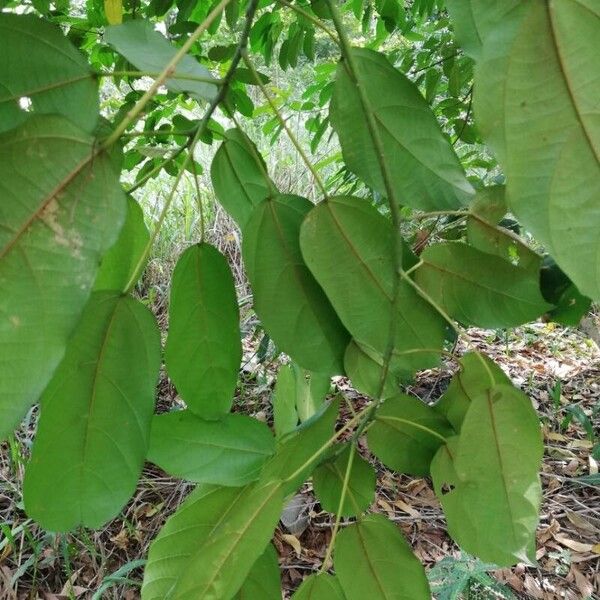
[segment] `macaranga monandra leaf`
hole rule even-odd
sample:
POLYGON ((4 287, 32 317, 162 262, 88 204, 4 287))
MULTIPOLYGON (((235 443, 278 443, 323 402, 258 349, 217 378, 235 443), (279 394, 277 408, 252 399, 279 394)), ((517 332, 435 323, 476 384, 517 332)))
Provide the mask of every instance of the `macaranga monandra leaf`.
POLYGON ((0 218, 0 336, 3 355, 0 359, 0 439, 4 438, 18 423, 30 405, 37 402, 64 354, 67 342, 88 299, 101 257, 116 240, 125 216, 126 202, 118 178, 106 153, 95 154, 95 140, 61 116, 32 116, 20 127, 0 135, 0 180, 3 184, 0 218))
POLYGON ((330 111, 331 123, 339 138, 346 165, 372 188, 387 196, 378 153, 371 137, 367 123, 366 110, 372 113, 385 153, 384 160, 399 203, 425 210, 442 210, 459 208, 467 203, 473 194, 473 190, 450 143, 442 131, 432 111, 415 84, 394 68, 384 55, 366 48, 352 48, 350 52, 357 71, 357 82, 351 77, 345 60, 338 64, 330 111), (364 106, 358 91, 359 85, 366 97, 369 106, 364 106))
POLYGON ((238 414, 230 414, 217 421, 206 421, 187 410, 156 415, 153 419, 148 456, 148 460, 156 464, 172 476, 196 482, 232 486, 241 486, 257 479, 264 463, 275 452, 274 438, 266 424, 246 415, 238 414))
POLYGON ((172 277, 169 311, 169 330, 165 350, 165 363, 169 376, 189 409, 199 417, 207 419, 218 419, 229 412, 232 404, 242 355, 238 305, 233 277, 226 259, 217 249, 205 242, 189 247, 179 258, 172 277))
POLYGON ((155 318, 147 308, 135 299, 109 292, 97 292, 91 296, 62 361, 41 399, 41 414, 30 461, 27 466, 24 483, 24 502, 27 513, 45 528, 54 531, 68 531, 79 525, 91 528, 98 528, 116 515, 134 491, 146 456, 160 363, 160 337, 155 318))
POLYGON ((283 490, 280 480, 268 483, 257 483, 241 488, 230 488, 200 485, 169 519, 151 545, 142 588, 142 600, 187 600, 194 598, 217 600, 234 596, 243 584, 254 565, 264 552, 278 522, 283 506, 283 490))
POLYGON ((292 600, 345 600, 344 594, 337 577, 331 575, 327 573, 320 573, 318 574, 313 574, 304 579, 301 584, 292 596, 292 600))
POLYGON ((269 543, 264 552, 255 562, 238 592, 233 596, 233 600, 281 600, 281 577, 277 553, 273 545, 269 543))
POLYGON ((295 362, 308 370, 330 374, 343 374, 343 356, 350 337, 336 314, 327 297, 307 267, 302 256, 299 239, 302 222, 313 206, 311 202, 305 198, 289 195, 279 195, 265 200, 255 207, 244 229, 242 250, 248 277, 252 286, 255 310, 269 335, 280 349, 290 355, 295 362))
POLYGON ((454 432, 452 428, 444 416, 417 398, 402 393, 386 400, 376 411, 374 421, 367 433, 367 441, 369 448, 387 467, 399 472, 415 475, 428 475, 431 461, 439 448, 454 432))
POLYGON ((484 561, 504 566, 533 561, 535 552, 535 534, 541 497, 541 487, 539 477, 543 448, 539 420, 529 398, 519 390, 507 384, 496 384, 472 398, 459 435, 440 448, 432 461, 431 470, 435 490, 442 504, 451 536, 466 551, 477 556, 484 561))
POLYGON ((380 514, 370 514, 362 520, 343 529, 338 536, 334 550, 334 565, 336 574, 347 600, 387 600, 391 598, 398 600, 431 600, 431 594, 423 566, 413 553, 396 525, 380 514))
POLYGON ((539 285, 539 275, 523 268, 514 265, 500 257, 483 252, 463 243, 450 242, 435 244, 427 248, 421 255, 422 264, 415 272, 415 282, 452 317, 464 325, 472 325, 485 328, 501 328, 512 327, 535 320, 551 307, 543 299, 539 285))

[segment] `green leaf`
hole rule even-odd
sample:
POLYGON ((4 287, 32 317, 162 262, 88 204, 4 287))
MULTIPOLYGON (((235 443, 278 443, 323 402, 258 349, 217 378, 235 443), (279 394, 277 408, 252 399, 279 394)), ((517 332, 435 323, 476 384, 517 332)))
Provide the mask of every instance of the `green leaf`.
POLYGON ((142 256, 149 239, 149 233, 144 221, 144 217, 142 209, 136 200, 128 195, 127 200, 127 214, 120 235, 116 242, 104 256, 101 263, 94 285, 94 290, 124 290, 132 277, 139 260, 142 256))
POLYGON ((448 445, 440 448, 430 466, 435 490, 442 504, 447 520, 449 532, 464 550, 486 561, 502 566, 534 560, 535 548, 535 533, 541 496, 541 488, 538 473, 540 469, 543 450, 539 421, 528 397, 512 386, 501 384, 489 388, 472 399, 464 420, 459 437, 451 439, 448 445))
POLYGON ((394 285, 395 273, 393 256, 395 251, 394 234, 390 223, 367 201, 350 197, 334 197, 315 206, 306 217, 301 230, 300 241, 304 259, 331 302, 342 322, 357 341, 383 356, 392 341, 394 368, 409 371, 431 367, 439 363, 439 355, 445 335, 445 321, 404 281, 399 283, 398 300, 394 304, 394 285))
POLYGON ((94 132, 98 119, 99 107, 97 83, 86 60, 69 42, 58 27, 31 15, 21 15, 2 13, 0 17, 0 35, 3 57, 0 63, 0 132, 13 128, 26 118, 27 114, 18 107, 19 98, 28 98, 31 102, 30 110, 35 113, 63 115, 75 125, 88 133, 94 132))
POLYGON ((527 0, 495 25, 494 32, 488 36, 476 74, 475 107, 481 132, 497 153, 507 177, 507 192, 512 211, 518 219, 548 251, 583 294, 595 299, 600 298, 600 239, 597 234, 600 224, 600 125, 598 109, 600 82, 597 76, 597 58, 600 53, 600 7, 592 0, 555 1, 527 0))
POLYGON ((142 600, 187 600, 194 598, 217 600, 234 596, 243 584, 255 563, 262 555, 272 535, 283 508, 283 496, 281 482, 277 481, 266 484, 255 484, 241 488, 228 488, 204 485, 198 487, 168 520, 150 547, 142 589, 142 600))
POLYGON ((134 491, 146 456, 160 363, 160 337, 156 322, 149 310, 135 299, 109 292, 97 292, 92 295, 85 309, 62 362, 41 398, 41 413, 31 459, 26 469, 24 484, 24 499, 26 512, 48 530, 67 531, 79 525, 96 529, 116 515, 134 491))
POLYGON ((391 598, 398 600, 430 600, 431 595, 423 567, 411 550, 398 528, 382 515, 372 514, 357 523, 349 526, 340 533, 336 542, 334 553, 334 564, 336 573, 347 600, 387 600, 391 598))
POLYGON ((290 355, 294 361, 309 370, 333 374, 343 374, 343 356, 349 337, 326 296, 305 264, 301 252, 299 238, 302 221, 313 206, 307 199, 296 196, 277 196, 263 201, 254 210, 244 229, 243 248, 244 261, 254 296, 254 308, 270 336, 281 350, 290 355))
POLYGON ((169 331, 165 351, 165 363, 170 377, 190 410, 201 418, 218 419, 230 410, 237 381, 242 354, 239 324, 239 313, 234 282, 227 260, 217 249, 204 242, 190 247, 180 256, 172 277, 169 313, 169 331))
POLYGON ((483 354, 475 352, 469 352, 459 359, 459 369, 452 379, 446 391, 435 406, 435 410, 444 415, 456 432, 460 431, 465 416, 471 404, 473 398, 482 394, 490 387, 499 384, 511 384, 511 380, 497 364, 483 354))
POLYGON ((4 438, 17 424, 31 404, 37 401, 63 356, 68 339, 88 298, 101 256, 116 240, 125 215, 125 199, 107 154, 94 155, 94 140, 69 122, 58 116, 32 116, 22 127, 0 135, 0 180, 3 184, 0 212, 0 336, 2 343, 2 358, 0 362, 0 439, 4 438))
POLYGON ((318 414, 282 439, 277 448, 275 456, 265 465, 261 479, 262 481, 282 480, 294 476, 290 481, 284 482, 284 494, 293 493, 311 474, 315 468, 324 459, 324 454, 315 457, 315 453, 323 448, 333 435, 335 424, 338 416, 340 402, 338 398, 333 401, 318 414))
POLYGON ((230 129, 225 134, 225 139, 215 154, 211 167, 211 178, 215 193, 221 205, 233 218, 241 229, 243 230, 255 206, 277 190, 268 176, 265 163, 252 141, 239 129, 230 129))
POLYGON ((452 317, 464 325, 472 325, 485 328, 498 328, 513 327, 534 320, 551 307, 543 299, 539 287, 539 277, 529 270, 516 266, 501 258, 481 251, 465 244, 449 242, 432 245, 421 254, 423 264, 416 270, 415 279, 418 285, 439 305, 452 317))
POLYGON ((258 479, 263 464, 274 452, 274 439, 266 424, 245 415, 235 414, 225 415, 221 421, 205 421, 187 410, 172 412, 155 416, 153 420, 148 459, 173 476, 196 482, 233 486, 240 486, 258 479))
POLYGON ((453 209, 468 203, 473 191, 449 142, 442 132, 430 108, 416 86, 390 64, 385 56, 368 49, 352 48, 352 57, 357 73, 357 81, 353 81, 343 60, 338 66, 330 113, 331 122, 339 137, 346 165, 377 192, 387 195, 379 159, 384 161, 399 202, 422 210, 453 209), (369 132, 366 111, 371 112, 386 154, 380 158, 369 132), (363 91, 367 104, 362 103, 359 87, 363 91))
POLYGON ((281 579, 277 553, 272 544, 269 544, 264 552, 256 561, 252 567, 246 579, 237 593, 233 596, 234 600, 281 600, 281 579))
POLYGON ((279 369, 273 397, 273 414, 275 431, 278 438, 292 431, 297 427, 299 418, 296 408, 296 382, 294 370, 291 365, 282 365, 279 369))
POLYGON ((313 474, 313 486, 315 494, 323 509, 334 514, 338 514, 344 480, 352 452, 353 456, 346 494, 340 515, 344 517, 354 517, 359 515, 367 509, 373 501, 375 496, 376 473, 372 466, 352 449, 351 444, 345 444, 341 450, 339 445, 333 446, 332 451, 333 456, 317 467, 313 474))
POLYGON ((322 573, 318 574, 313 574, 304 579, 302 583, 292 596, 292 600, 346 600, 343 591, 337 578, 327 573, 322 573))
POLYGON ((303 422, 307 421, 320 411, 323 405, 327 394, 330 390, 331 382, 330 378, 328 374, 318 373, 307 371, 295 364, 291 364, 294 370, 296 383, 296 407, 300 421, 303 422))
POLYGON ((428 475, 431 462, 438 449, 454 432, 444 416, 417 398, 402 393, 385 401, 377 410, 373 425, 368 429, 367 440, 369 448, 386 466, 399 472, 415 475, 428 475))
POLYGON ((347 348, 345 356, 345 372, 350 379, 354 388, 372 398, 377 398, 380 394, 380 387, 382 399, 392 396, 399 391, 400 380, 403 375, 409 377, 409 372, 403 372, 401 368, 397 370, 392 362, 385 375, 385 380, 382 384, 384 360, 382 355, 377 353, 368 347, 352 340, 347 348))
MULTIPOLYGON (((162 34, 155 30, 151 22, 143 20, 133 20, 122 24, 107 27, 104 34, 104 41, 114 48, 139 70, 155 75, 161 72, 174 57, 178 51, 162 34)), ((210 83, 213 78, 209 71, 190 55, 186 55, 178 63, 171 77, 167 78, 165 84, 171 91, 179 93, 185 92, 197 100, 210 100, 215 97, 217 89, 216 84, 210 83)))

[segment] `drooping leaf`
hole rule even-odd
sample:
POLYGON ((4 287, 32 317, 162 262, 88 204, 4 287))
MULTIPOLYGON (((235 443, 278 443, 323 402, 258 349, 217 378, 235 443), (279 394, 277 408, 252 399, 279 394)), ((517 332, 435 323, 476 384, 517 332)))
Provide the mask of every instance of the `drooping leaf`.
POLYGON ((300 248, 299 238, 302 221, 313 206, 307 199, 296 196, 277 196, 263 201, 254 210, 244 229, 243 246, 244 261, 254 296, 254 308, 270 336, 280 348, 306 369, 331 374, 343 374, 343 356, 349 337, 326 296, 304 262, 300 248))
POLYGON ((330 300, 342 322, 358 343, 368 346, 383 357, 392 341, 393 369, 408 371, 435 366, 439 361, 439 354, 445 335, 445 321, 404 281, 399 282, 398 299, 394 304, 394 286, 395 272, 393 259, 395 248, 392 225, 366 200, 349 197, 335 197, 320 203, 306 217, 301 230, 300 242, 304 259, 330 300))
POLYGON ((351 52, 357 79, 353 79, 344 60, 338 66, 330 113, 331 122, 339 137, 346 165, 376 191, 386 195, 386 188, 379 161, 381 157, 371 137, 365 112, 371 112, 385 152, 383 158, 399 203, 425 210, 448 209, 457 208, 467 203, 473 191, 448 140, 443 134, 430 108, 416 86, 390 64, 385 56, 369 49, 353 48, 351 52), (367 104, 363 104, 359 88, 363 91, 367 104))
POLYGON ((256 560, 244 582, 238 592, 233 596, 234 600, 281 600, 281 581, 279 565, 276 551, 272 544, 269 544, 263 554, 256 560))
POLYGON ((511 384, 511 381, 498 365, 483 354, 475 352, 470 352, 461 357, 459 364, 459 369, 452 379, 445 393, 435 405, 435 410, 444 415, 456 432, 460 431, 464 418, 473 398, 480 395, 491 386, 499 384, 511 384))
POLYGON ((194 598, 217 600, 234 596, 243 584, 254 565, 264 552, 278 521, 283 505, 282 483, 276 482, 255 484, 241 488, 230 488, 202 485, 197 488, 177 511, 169 518, 150 548, 142 589, 142 600, 187 600, 194 598))
POLYGON ((431 461, 440 446, 444 444, 446 439, 455 433, 443 415, 413 396, 401 394, 387 400, 377 410, 374 424, 368 429, 367 438, 369 448, 386 466, 399 472, 415 475, 428 475, 431 461))
POLYGON ((278 438, 292 431, 297 427, 299 418, 296 407, 296 383, 294 371, 291 365, 283 365, 278 369, 277 379, 273 396, 273 414, 275 431, 278 438))
POLYGON ((331 575, 327 573, 320 573, 318 574, 313 574, 304 579, 302 583, 292 596, 292 600, 345 600, 344 594, 337 577, 331 575))
POLYGON ((41 114, 55 114, 65 116, 75 125, 87 133, 93 133, 98 119, 99 109, 97 83, 86 60, 68 41, 57 26, 31 15, 20 15, 3 12, 0 16, 0 38, 2 42, 2 60, 0 64, 0 132, 12 129, 23 121, 28 114, 19 108, 18 99, 25 98, 31 102, 30 111, 41 114))
MULTIPOLYGON (((156 76, 168 65, 178 51, 162 34, 155 30, 151 22, 143 20, 133 20, 122 24, 107 27, 104 34, 104 41, 112 46, 139 70, 156 76)), ((208 70, 190 55, 186 55, 178 63, 171 77, 166 79, 166 87, 175 92, 185 92, 198 100, 211 100, 215 96, 217 89, 216 84, 210 82, 214 79, 208 70)))
POLYGON ((473 325, 486 328, 499 328, 516 326, 534 320, 550 308, 541 295, 537 274, 515 265, 497 256, 482 252, 466 244, 449 242, 432 245, 421 254, 423 264, 416 270, 415 279, 418 285, 453 318, 465 325, 473 325))
POLYGON ((296 407, 301 424, 307 421, 320 411, 325 401, 326 396, 330 389, 331 381, 329 375, 321 372, 317 373, 308 371, 303 369, 296 364, 292 364, 295 376, 296 386, 296 407))
POLYGON ((173 476, 196 482, 232 486, 240 486, 258 479, 263 463, 274 453, 274 439, 267 425, 246 415, 236 414, 225 415, 220 421, 206 421, 187 410, 167 413, 155 416, 153 420, 148 459, 173 476))
POLYGON ((315 453, 323 447, 333 435, 335 425, 339 411, 340 399, 335 399, 323 410, 280 441, 274 456, 265 466, 261 477, 262 481, 284 480, 291 477, 290 481, 284 482, 283 486, 285 495, 293 492, 308 478, 315 468, 325 457, 325 453, 315 458, 315 453))
POLYGON ((372 466, 352 449, 348 443, 342 450, 339 446, 333 446, 331 457, 316 468, 313 474, 313 486, 315 494, 323 509, 337 515, 341 498, 344 480, 352 451, 353 456, 346 494, 340 515, 344 517, 354 517, 359 515, 367 509, 373 501, 375 495, 376 473, 372 466))
POLYGON ((233 218, 241 229, 243 230, 255 206, 277 190, 268 176, 266 166, 255 145, 240 129, 230 129, 225 134, 223 142, 215 154, 211 167, 211 180, 216 195, 221 205, 233 218))
POLYGON ((132 197, 127 196, 127 214, 119 237, 115 243, 103 257, 94 285, 94 290, 124 290, 132 276, 149 240, 149 232, 145 225, 143 212, 139 204, 132 197))
POLYGON ((27 466, 24 484, 24 500, 27 513, 44 527, 54 531, 66 531, 80 525, 96 529, 116 515, 134 491, 146 456, 154 403, 154 395, 160 364, 160 339, 157 324, 149 310, 136 300, 110 292, 96 292, 90 298, 62 362, 41 398, 41 413, 31 459, 27 466))
POLYGON ((63 356, 68 339, 88 298, 101 256, 116 240, 125 215, 125 199, 107 154, 94 155, 94 140, 63 118, 56 116, 32 116, 22 127, 0 135, 0 180, 3 186, 0 208, 0 336, 3 355, 0 359, 0 439, 4 438, 19 422, 29 405, 37 401, 63 356))
POLYGON ((382 515, 371 514, 358 523, 348 526, 339 534, 334 551, 334 563, 336 574, 347 600, 386 600, 392 598, 396 600, 430 600, 431 595, 423 567, 411 550, 398 528, 382 515))
POLYGON ((232 404, 242 354, 239 325, 239 312, 232 274, 226 260, 215 247, 202 243, 188 248, 179 259, 172 277, 169 313, 169 331, 165 351, 165 362, 167 370, 177 389, 191 411, 201 418, 216 419, 227 413, 232 404))
POLYGON ((600 123, 597 100, 600 94, 600 81, 596 75, 600 41, 597 32, 600 22, 600 7, 592 0, 555 1, 527 0, 494 24, 494 30, 487 38, 476 73, 475 106, 481 132, 496 152, 506 173, 509 203, 518 220, 542 243, 583 294, 595 299, 600 298, 600 239, 597 234, 600 224, 600 206, 596 200, 600 195, 600 123))
POLYGON ((590 308, 591 304, 591 299, 581 294, 577 288, 551 257, 547 255, 542 262, 541 275, 541 289, 544 299, 555 306, 547 313, 546 318, 555 322, 574 327, 578 325, 590 308))
POLYGON ((458 438, 453 438, 448 445, 440 448, 431 465, 431 469, 435 490, 442 504, 447 519, 449 532, 462 548, 484 560, 504 567, 533 559, 535 534, 541 497, 539 472, 543 450, 539 421, 530 401, 522 392, 507 384, 497 384, 472 399, 458 438))

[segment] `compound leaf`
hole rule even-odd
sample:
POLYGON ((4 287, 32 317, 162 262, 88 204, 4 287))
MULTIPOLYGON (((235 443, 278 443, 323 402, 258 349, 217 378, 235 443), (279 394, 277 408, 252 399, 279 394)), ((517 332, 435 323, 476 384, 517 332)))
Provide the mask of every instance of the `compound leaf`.
POLYGON ((146 455, 160 362, 160 339, 157 324, 149 310, 135 299, 109 292, 97 292, 92 295, 85 309, 62 362, 41 398, 41 415, 30 462, 27 466, 24 484, 24 500, 27 513, 44 527, 54 531, 66 531, 80 525, 96 529, 116 515, 134 491, 146 455))

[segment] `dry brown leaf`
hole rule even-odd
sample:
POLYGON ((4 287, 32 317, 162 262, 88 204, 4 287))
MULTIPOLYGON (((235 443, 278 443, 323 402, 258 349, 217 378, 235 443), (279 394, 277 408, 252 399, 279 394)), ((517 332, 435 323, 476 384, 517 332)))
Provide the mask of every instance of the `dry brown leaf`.
POLYGON ((566 515, 569 520, 575 527, 579 529, 593 534, 600 533, 599 529, 586 519, 577 513, 569 509, 565 509, 566 515))
POLYGON ((576 552, 586 553, 587 552, 592 552, 600 554, 600 543, 598 544, 583 543, 575 540, 570 539, 562 535, 556 534, 553 538, 562 545, 576 552))
POLYGON ((544 600, 546 597, 539 583, 530 575, 526 573, 524 584, 525 591, 530 595, 537 600, 544 600))
POLYGON ((129 537, 126 530, 122 529, 119 533, 109 539, 118 547, 123 550, 127 549, 129 544, 129 537))
POLYGON ((415 509, 403 501, 401 500, 397 500, 392 503, 404 512, 415 518, 420 518, 420 513, 415 509))
POLYGON ((302 551, 302 547, 300 542, 298 538, 291 534, 282 534, 281 537, 285 542, 293 548, 298 558, 301 556, 302 551))
POLYGON ((575 583, 582 596, 582 598, 591 597, 594 590, 592 585, 582 573, 573 565, 571 565, 570 575, 574 576, 575 583))

